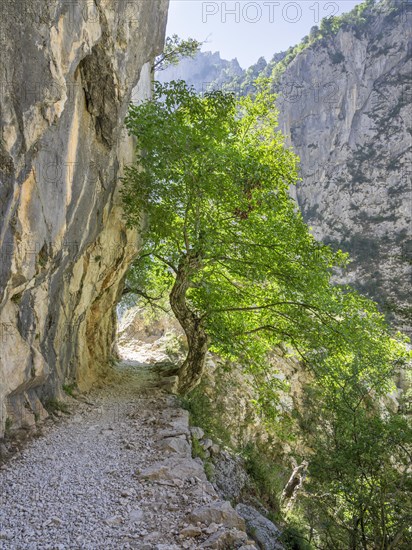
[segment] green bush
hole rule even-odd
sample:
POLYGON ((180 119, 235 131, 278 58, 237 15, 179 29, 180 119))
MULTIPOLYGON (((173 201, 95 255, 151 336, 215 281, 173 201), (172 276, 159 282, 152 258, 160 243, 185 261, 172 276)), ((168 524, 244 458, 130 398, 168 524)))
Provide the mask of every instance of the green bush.
POLYGON ((291 522, 284 527, 282 531, 281 539, 280 539, 285 549, 286 550, 313 550, 314 546, 310 543, 306 537, 304 528, 300 526, 295 522, 291 522))
POLYGON ((331 53, 329 54, 332 62, 334 64, 338 64, 344 61, 345 61, 345 57, 342 52, 338 51, 337 52, 331 53))
POLYGON ((69 384, 63 385, 63 389, 66 394, 72 397, 74 397, 74 393, 76 389, 76 384, 72 383, 73 384, 69 384))
POLYGON ((255 484, 259 498, 266 506, 270 508, 272 519, 277 522, 280 517, 280 497, 284 486, 287 480, 285 474, 285 470, 279 465, 279 461, 272 457, 269 449, 257 444, 252 443, 248 443, 241 453, 244 458, 247 472, 255 484))
POLYGON ((54 414, 58 411, 63 412, 61 413, 67 414, 69 413, 69 409, 67 405, 63 402, 59 400, 52 398, 46 401, 44 405, 45 408, 49 414, 54 414))

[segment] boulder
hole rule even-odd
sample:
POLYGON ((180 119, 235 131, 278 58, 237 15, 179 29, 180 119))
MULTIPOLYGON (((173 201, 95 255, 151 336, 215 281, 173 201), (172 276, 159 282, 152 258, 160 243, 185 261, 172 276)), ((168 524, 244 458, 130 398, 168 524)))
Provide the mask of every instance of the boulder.
POLYGON ((283 546, 278 541, 281 534, 280 530, 269 520, 252 507, 244 504, 238 504, 236 507, 236 512, 245 520, 247 533, 257 542, 262 550, 283 550, 283 546))
POLYGON ((185 538, 194 538, 202 535, 202 531, 199 527, 192 525, 190 525, 181 530, 180 535, 185 538))
POLYGON ((210 449, 213 445, 213 441, 210 439, 205 439, 201 441, 200 442, 201 446, 206 450, 210 449))
POLYGON ((162 440, 159 444, 160 449, 171 453, 175 453, 182 456, 187 458, 191 457, 191 447, 184 437, 169 437, 162 440))
POLYGON ((179 458, 172 458, 156 463, 142 471, 139 475, 142 479, 146 479, 156 481, 168 481, 175 482, 176 479, 183 482, 191 478, 197 478, 201 481, 206 482, 207 479, 202 465, 191 459, 179 458))
POLYGON ((229 528, 236 528, 245 531, 245 523, 243 519, 233 508, 228 501, 216 501, 197 508, 192 511, 190 515, 190 520, 194 523, 200 522, 209 525, 212 523, 221 524, 229 528))
POLYGON ((179 379, 178 376, 167 376, 169 377, 164 377, 160 379, 159 383, 159 387, 164 390, 168 393, 175 394, 177 394, 178 390, 179 379))
POLYGON ((191 427, 190 430, 192 437, 198 440, 202 439, 204 436, 204 432, 202 428, 198 427, 191 427))
POLYGON ((219 490, 219 492, 224 499, 230 500, 234 499, 238 501, 240 500, 242 492, 249 481, 249 477, 245 470, 244 462, 240 457, 232 456, 224 450, 221 450, 221 452, 214 456, 213 462, 214 468, 214 480, 219 490))
POLYGON ((185 410, 181 409, 172 417, 166 419, 169 427, 165 429, 160 431, 159 436, 161 438, 171 437, 175 437, 180 435, 184 435, 189 436, 190 433, 189 428, 189 413, 185 410))
POLYGON ((213 444, 210 448, 209 450, 211 454, 215 456, 219 454, 220 452, 220 446, 216 444, 213 444))
POLYGON ((246 543, 248 538, 246 532, 236 529, 232 529, 228 530, 221 530, 211 535, 204 543, 200 545, 200 548, 216 549, 217 550, 222 549, 220 550, 233 549, 238 549, 246 543))

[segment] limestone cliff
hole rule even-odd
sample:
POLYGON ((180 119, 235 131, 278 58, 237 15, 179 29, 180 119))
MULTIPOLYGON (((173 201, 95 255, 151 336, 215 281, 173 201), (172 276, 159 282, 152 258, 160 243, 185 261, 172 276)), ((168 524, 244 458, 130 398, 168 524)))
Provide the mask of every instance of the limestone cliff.
POLYGON ((5 0, 1 7, 0 117, 1 121, 0 258, 0 317, 1 339, 0 366, 0 436, 8 417, 15 426, 34 423, 34 417, 45 413, 39 400, 58 396, 62 384, 76 382, 83 389, 104 374, 111 356, 115 326, 115 306, 127 266, 137 251, 138 235, 124 227, 118 197, 118 182, 124 163, 132 161, 133 143, 124 132, 122 125, 133 90, 136 99, 150 92, 150 70, 147 64, 162 48, 166 24, 168 0, 145 1, 84 0, 24 0, 20 2, 5 0))
POLYGON ((365 24, 342 27, 337 33, 326 37, 299 53, 286 69, 279 83, 280 127, 301 159, 301 180, 296 188, 296 198, 305 219, 317 237, 350 253, 354 261, 343 279, 352 283, 360 290, 380 302, 382 309, 392 315, 400 328, 412 335, 412 311, 409 297, 412 273, 412 190, 411 186, 412 142, 411 129, 412 13, 405 10, 406 3, 383 2, 376 6, 365 24))

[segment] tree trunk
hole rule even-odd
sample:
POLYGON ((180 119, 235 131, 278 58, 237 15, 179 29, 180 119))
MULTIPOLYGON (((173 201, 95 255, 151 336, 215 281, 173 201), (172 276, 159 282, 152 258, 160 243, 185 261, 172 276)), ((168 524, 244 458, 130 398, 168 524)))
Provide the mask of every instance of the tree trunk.
POLYGON ((361 515, 360 522, 361 528, 362 546, 364 550, 368 550, 368 547, 366 537, 364 521, 364 510, 362 510, 361 515))
POLYGON ((178 371, 179 383, 178 389, 180 394, 186 394, 199 384, 204 370, 205 362, 208 349, 209 341, 208 337, 204 329, 202 321, 187 305, 186 298, 186 293, 190 286, 190 278, 194 271, 199 268, 199 261, 196 257, 188 256, 184 256, 181 260, 179 264, 174 285, 170 294, 170 301, 171 307, 176 317, 183 329, 186 335, 188 343, 188 352, 187 357, 178 371))
POLYGON ((353 527, 349 534, 349 547, 348 545, 349 550, 357 550, 358 546, 358 531, 359 521, 360 521, 358 517, 355 516, 352 518, 353 522, 353 527))

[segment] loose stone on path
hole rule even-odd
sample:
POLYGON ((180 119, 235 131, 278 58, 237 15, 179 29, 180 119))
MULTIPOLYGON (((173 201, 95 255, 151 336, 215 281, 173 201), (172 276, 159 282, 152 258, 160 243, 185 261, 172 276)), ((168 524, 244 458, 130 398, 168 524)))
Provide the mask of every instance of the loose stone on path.
POLYGON ((44 436, 33 440, 16 460, 10 461, 0 473, 0 550, 130 549, 161 550, 209 548, 256 548, 243 531, 244 521, 229 504, 221 501, 206 477, 200 460, 191 458, 191 439, 187 412, 179 408, 177 400, 157 387, 158 383, 154 369, 129 362, 117 367, 116 382, 88 396, 87 400, 78 400, 70 417, 63 419, 44 436))

